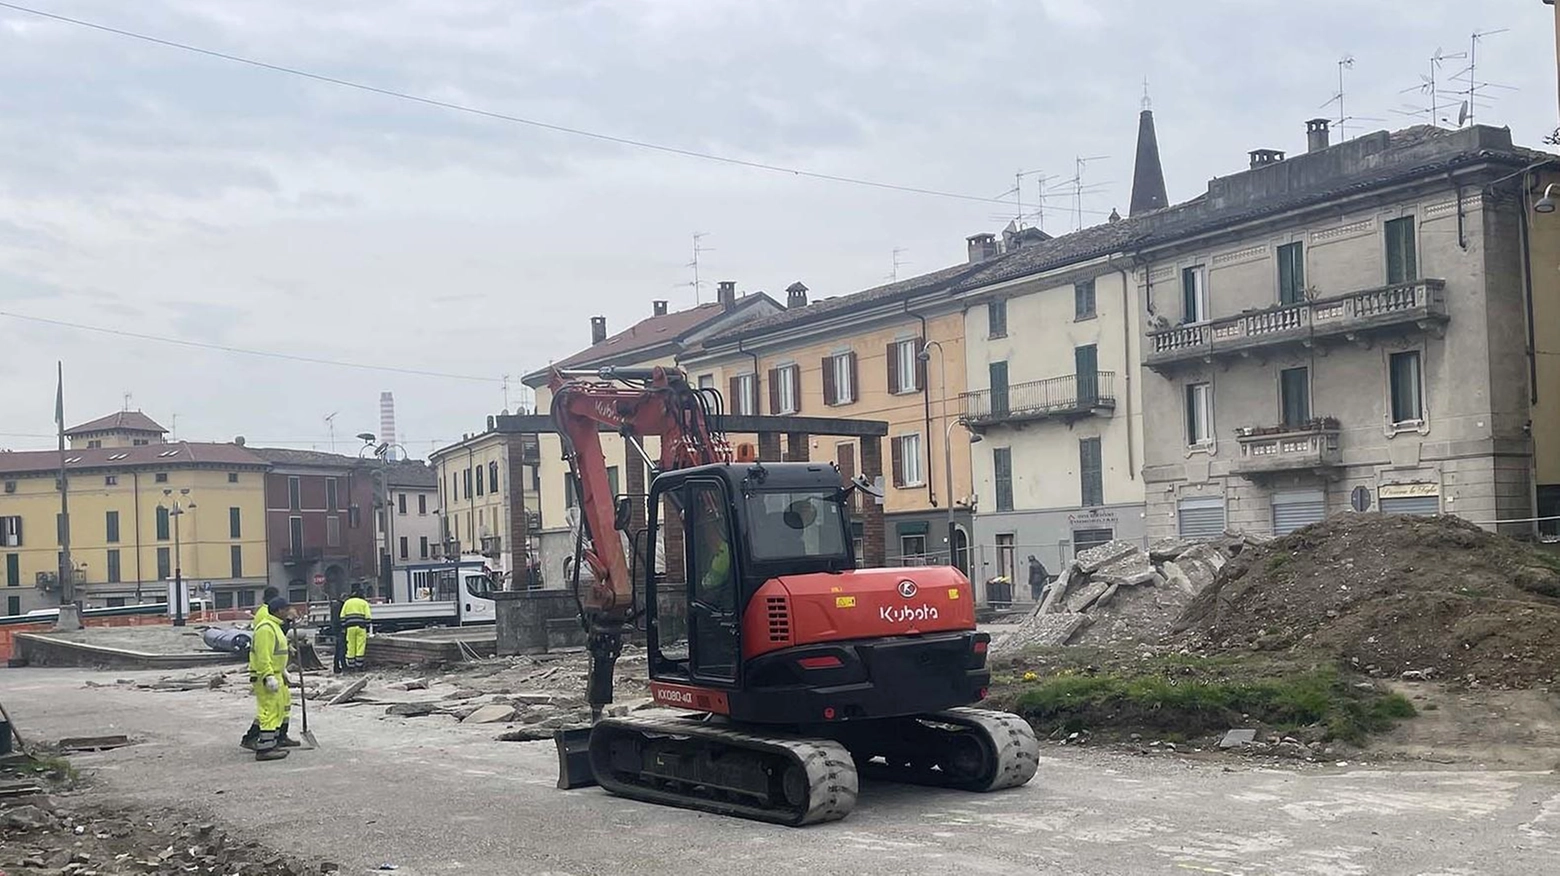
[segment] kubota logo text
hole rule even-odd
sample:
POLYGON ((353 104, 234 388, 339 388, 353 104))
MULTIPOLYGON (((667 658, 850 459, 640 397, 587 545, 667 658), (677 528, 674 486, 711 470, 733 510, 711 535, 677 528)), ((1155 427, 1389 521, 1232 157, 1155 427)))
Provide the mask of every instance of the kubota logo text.
POLYGON ((880 616, 883 621, 894 623, 933 620, 938 619, 939 615, 938 610, 933 606, 923 604, 918 606, 902 606, 894 607, 884 606, 880 607, 880 616))

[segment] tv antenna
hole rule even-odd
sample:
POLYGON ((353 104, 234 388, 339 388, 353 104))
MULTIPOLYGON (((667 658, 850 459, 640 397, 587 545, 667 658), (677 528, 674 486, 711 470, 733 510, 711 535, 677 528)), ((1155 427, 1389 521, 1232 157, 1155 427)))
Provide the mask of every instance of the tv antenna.
POLYGON ((888 278, 891 282, 897 282, 898 278, 899 268, 910 263, 901 259, 901 256, 908 251, 906 248, 896 247, 892 251, 892 265, 891 272, 888 278))
POLYGON ((122 411, 129 412, 132 398, 132 393, 126 390, 123 394, 123 404, 122 411))
POLYGON ((1476 123, 1476 110, 1480 105, 1480 92, 1488 88, 1496 88, 1508 90, 1516 90, 1513 86, 1479 81, 1476 76, 1478 47, 1482 39, 1491 35, 1507 32, 1509 27, 1490 30, 1473 32, 1470 36, 1470 48, 1467 54, 1468 64, 1454 79, 1466 75, 1467 87, 1462 92, 1465 96, 1459 111, 1457 124, 1460 128, 1464 124, 1472 125, 1476 123))
POLYGON ((692 236, 692 260, 684 266, 691 267, 693 274, 693 279, 690 283, 680 284, 684 286, 690 286, 694 289, 696 306, 702 303, 701 295, 702 283, 700 276, 700 258, 703 253, 713 251, 713 248, 702 246, 702 239, 709 235, 705 232, 695 232, 692 236))
POLYGON ((1426 112, 1430 126, 1438 126, 1443 119, 1439 115, 1440 74, 1443 63, 1448 60, 1468 58, 1467 52, 1445 53, 1439 46, 1430 57, 1428 63, 1428 75, 1420 74, 1421 84, 1400 90, 1400 95, 1415 91, 1429 96, 1429 106, 1416 108, 1412 111, 1398 111, 1406 115, 1416 115, 1426 112))
POLYGON ((327 426, 331 450, 334 453, 336 449, 334 434, 334 420, 340 411, 327 415, 323 419, 327 426))
POLYGON ((1339 133, 1340 142, 1347 139, 1346 126, 1349 121, 1383 121, 1380 117, 1360 116, 1351 116, 1346 113, 1345 104, 1346 89, 1345 84, 1345 71, 1353 69, 1355 58, 1350 54, 1346 54, 1337 61, 1338 88, 1334 95, 1320 107, 1324 109, 1336 102, 1338 110, 1338 117, 1335 121, 1335 126, 1339 133))
MULTIPOLYGON (((1075 230, 1081 230, 1083 226, 1083 215, 1082 198, 1085 193, 1085 187, 1082 183, 1082 176, 1087 162, 1109 159, 1109 156, 1075 156, 1075 175, 1070 182, 1073 189, 1075 221, 1075 230)), ((1091 186, 1089 194, 1098 191, 1098 187, 1091 186)))

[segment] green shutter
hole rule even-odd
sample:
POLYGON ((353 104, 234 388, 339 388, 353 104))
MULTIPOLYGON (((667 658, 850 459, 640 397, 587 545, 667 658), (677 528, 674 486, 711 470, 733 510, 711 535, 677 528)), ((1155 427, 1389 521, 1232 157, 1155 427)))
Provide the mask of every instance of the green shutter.
POLYGON ((1279 302, 1286 305, 1300 303, 1304 298, 1304 289, 1303 244, 1296 242, 1278 247, 1279 291, 1279 302))
POLYGON ((996 499, 996 510, 1001 511, 1012 511, 1014 506, 1013 497, 1011 448, 994 448, 993 453, 993 462, 996 499))
POLYGON ((1395 284, 1409 282, 1417 278, 1417 268, 1414 227, 1414 220, 1411 215, 1385 222, 1385 233, 1387 252, 1387 284, 1395 284))
POLYGON ((1008 362, 1003 361, 989 363, 990 393, 991 411, 992 415, 999 416, 1007 414, 1009 410, 1008 362))

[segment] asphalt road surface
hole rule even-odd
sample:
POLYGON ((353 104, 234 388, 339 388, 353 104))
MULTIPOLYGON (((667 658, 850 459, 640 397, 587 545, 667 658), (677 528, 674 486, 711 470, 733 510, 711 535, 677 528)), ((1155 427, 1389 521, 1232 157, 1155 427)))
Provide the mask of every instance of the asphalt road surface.
POLYGON ((394 863, 398 874, 792 874, 1307 874, 1436 874, 1443 875, 1556 873, 1560 859, 1560 784, 1552 773, 1351 768, 1268 769, 1239 759, 1213 763, 1046 746, 1037 779, 1022 789, 980 796, 889 785, 866 785, 855 812, 844 822, 793 830, 622 800, 597 790, 556 791, 556 757, 550 743, 493 742, 502 726, 461 727, 444 718, 388 719, 374 706, 311 709, 311 724, 323 747, 276 763, 256 763, 235 742, 252 715, 242 699, 203 692, 165 693, 85 686, 135 674, 55 669, 0 670, 0 695, 23 732, 36 738, 127 733, 140 743, 115 751, 74 757, 101 793, 151 806, 182 809, 258 838, 277 850, 336 861, 350 874, 394 863))

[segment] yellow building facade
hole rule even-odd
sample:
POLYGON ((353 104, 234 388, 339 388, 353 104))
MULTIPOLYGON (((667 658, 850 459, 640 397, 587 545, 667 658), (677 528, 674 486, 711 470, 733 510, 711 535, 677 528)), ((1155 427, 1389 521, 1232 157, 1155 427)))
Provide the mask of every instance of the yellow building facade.
MULTIPOLYGON (((195 597, 206 595, 218 606, 253 605, 266 582, 266 542, 264 504, 264 461, 237 445, 160 441, 161 434, 131 429, 86 437, 73 434, 64 461, 67 475, 71 556, 78 597, 87 608, 163 601, 175 570, 180 568, 195 597)), ((61 455, 52 450, 0 453, 0 594, 6 615, 57 605, 64 527, 57 481, 61 455)))

